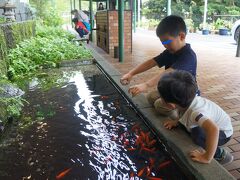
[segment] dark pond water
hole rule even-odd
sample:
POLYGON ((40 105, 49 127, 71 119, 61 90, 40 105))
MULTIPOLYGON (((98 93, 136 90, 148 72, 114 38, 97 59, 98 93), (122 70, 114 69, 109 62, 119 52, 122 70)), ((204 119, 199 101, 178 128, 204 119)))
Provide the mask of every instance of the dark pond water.
POLYGON ((170 157, 163 146, 158 142, 156 142, 157 139, 144 124, 142 120, 99 70, 93 65, 89 65, 75 68, 74 70, 67 68, 52 71, 60 71, 57 73, 51 72, 47 77, 39 79, 35 79, 28 85, 29 90, 26 94, 26 98, 29 104, 25 106, 23 118, 19 124, 21 128, 10 133, 9 137, 1 143, 0 150, 0 179, 8 179, 12 180, 23 179, 76 179, 83 180, 88 179, 95 180, 99 179, 108 180, 149 179, 155 180, 164 179, 175 180, 187 179, 176 164, 170 157), (53 86, 50 90, 47 86, 53 86), (34 123, 28 124, 34 119, 34 123))

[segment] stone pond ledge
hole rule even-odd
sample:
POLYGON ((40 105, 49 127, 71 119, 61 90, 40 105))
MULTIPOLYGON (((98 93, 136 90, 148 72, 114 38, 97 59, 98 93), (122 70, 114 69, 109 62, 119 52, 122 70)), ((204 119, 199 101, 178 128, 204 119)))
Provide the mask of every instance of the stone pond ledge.
POLYGON ((87 46, 92 50, 96 63, 112 82, 122 93, 145 120, 148 125, 153 129, 155 133, 163 143, 171 154, 178 164, 190 179, 205 180, 231 180, 235 179, 228 171, 214 160, 208 165, 196 163, 191 160, 188 154, 192 149, 198 148, 191 140, 185 131, 179 127, 174 130, 168 130, 163 127, 163 121, 166 117, 161 116, 157 115, 152 107, 148 103, 144 95, 139 95, 133 98, 131 96, 128 92, 128 86, 121 86, 120 81, 121 74, 92 47, 87 46))

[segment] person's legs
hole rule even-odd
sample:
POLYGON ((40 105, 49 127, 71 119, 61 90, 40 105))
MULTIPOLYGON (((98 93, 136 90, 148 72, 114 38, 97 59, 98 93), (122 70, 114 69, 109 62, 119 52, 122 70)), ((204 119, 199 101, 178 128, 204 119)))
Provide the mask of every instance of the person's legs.
POLYGON ((174 120, 178 118, 179 116, 178 110, 176 109, 172 109, 166 106, 166 102, 165 104, 160 97, 160 96, 157 90, 155 91, 153 91, 147 94, 147 96, 146 96, 148 101, 155 109, 158 113, 165 116, 169 116, 170 118, 174 120))
POLYGON ((221 158, 222 156, 222 152, 223 154, 222 150, 223 149, 219 147, 220 146, 221 146, 227 143, 231 138, 232 137, 228 137, 228 139, 223 131, 221 131, 220 130, 219 135, 218 148, 217 148, 214 158, 221 158))
POLYGON ((205 149, 205 142, 206 140, 205 133, 202 128, 198 127, 195 127, 191 129, 191 137, 194 143, 198 145, 204 149, 205 149))
POLYGON ((82 38, 84 34, 84 30, 83 29, 79 27, 80 28, 76 28, 76 30, 80 36, 82 38))
POLYGON ((158 99, 161 97, 160 96, 157 90, 149 92, 146 96, 147 99, 150 104, 150 105, 154 106, 154 102, 158 99))
MULTIPOLYGON (((231 137, 226 138, 226 136, 224 132, 222 131, 220 131, 219 134, 218 146, 215 153, 214 158, 219 161, 224 159, 223 155, 224 156, 231 156, 227 151, 220 147, 218 147, 225 144, 229 141, 231 137)), ((194 143, 198 145, 204 149, 206 148, 206 137, 205 133, 203 129, 199 127, 196 127, 191 129, 191 137, 194 143)), ((230 159, 226 161, 231 161, 229 160, 233 157, 226 157, 226 158, 230 159)))

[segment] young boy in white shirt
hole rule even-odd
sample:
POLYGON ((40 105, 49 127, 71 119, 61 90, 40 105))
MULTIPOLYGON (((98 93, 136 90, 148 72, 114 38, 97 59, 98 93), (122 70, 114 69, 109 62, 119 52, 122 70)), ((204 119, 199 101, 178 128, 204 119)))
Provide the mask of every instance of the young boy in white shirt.
POLYGON ((198 150, 194 150, 190 152, 191 159, 198 162, 203 163, 210 163, 214 157, 219 163, 224 164, 229 163, 233 161, 233 156, 227 151, 219 146, 221 146, 229 141, 233 133, 233 127, 232 129, 231 119, 226 113, 223 109, 213 102, 205 98, 196 95, 196 91, 198 90, 195 79, 191 74, 186 71, 175 70, 175 71, 163 75, 158 84, 158 89, 160 96, 169 108, 177 108, 179 111, 179 117, 177 121, 169 120, 164 122, 164 126, 168 129, 176 127, 179 122, 186 127, 187 131, 190 132, 191 137, 194 142, 205 150, 203 153, 198 150))

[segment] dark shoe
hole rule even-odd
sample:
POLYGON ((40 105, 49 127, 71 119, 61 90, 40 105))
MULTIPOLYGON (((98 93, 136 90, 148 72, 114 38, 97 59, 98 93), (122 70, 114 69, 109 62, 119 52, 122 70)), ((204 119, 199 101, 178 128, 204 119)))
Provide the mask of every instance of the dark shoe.
POLYGON ((219 158, 215 158, 221 165, 225 165, 231 163, 233 160, 234 159, 232 155, 230 154, 232 153, 230 153, 226 150, 222 148, 221 147, 222 154, 221 152, 221 157, 219 158))

